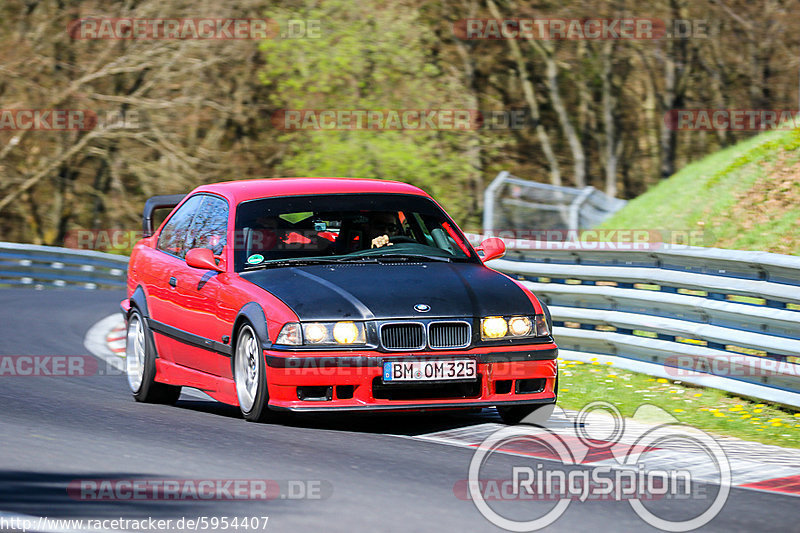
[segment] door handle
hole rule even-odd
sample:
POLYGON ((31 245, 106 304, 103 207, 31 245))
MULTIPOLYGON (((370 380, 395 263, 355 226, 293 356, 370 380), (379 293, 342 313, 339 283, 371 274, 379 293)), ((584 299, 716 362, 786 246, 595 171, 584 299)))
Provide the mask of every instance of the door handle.
POLYGON ((169 285, 173 287, 176 287, 177 283, 177 279, 174 277, 170 277, 169 281, 169 285))

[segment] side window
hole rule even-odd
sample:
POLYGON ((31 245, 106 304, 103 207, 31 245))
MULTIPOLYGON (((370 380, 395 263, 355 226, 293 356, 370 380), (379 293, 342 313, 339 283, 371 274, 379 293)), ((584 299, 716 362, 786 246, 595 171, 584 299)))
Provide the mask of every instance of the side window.
POLYGON ((157 247, 161 250, 184 259, 185 254, 188 249, 185 247, 186 237, 195 214, 202 201, 202 195, 197 195, 188 199, 170 218, 160 233, 157 247))
POLYGON ((204 195, 202 204, 196 214, 186 240, 186 250, 194 248, 208 248, 216 255, 221 254, 226 242, 228 215, 228 205, 225 200, 214 196, 204 195))

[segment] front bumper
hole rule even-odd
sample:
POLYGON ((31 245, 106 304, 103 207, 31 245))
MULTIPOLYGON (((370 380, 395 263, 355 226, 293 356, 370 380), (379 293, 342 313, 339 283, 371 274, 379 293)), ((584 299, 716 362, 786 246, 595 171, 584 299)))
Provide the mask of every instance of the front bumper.
POLYGON ((384 353, 369 351, 354 353, 330 352, 324 353, 290 352, 271 350, 264 350, 268 370, 269 404, 271 409, 310 412, 347 411, 425 410, 475 408, 503 405, 532 405, 556 402, 557 348, 554 343, 498 348, 481 348, 444 352, 384 353), (382 363, 386 361, 452 358, 474 358, 477 363, 477 379, 459 382, 433 382, 390 384, 382 383, 382 363))

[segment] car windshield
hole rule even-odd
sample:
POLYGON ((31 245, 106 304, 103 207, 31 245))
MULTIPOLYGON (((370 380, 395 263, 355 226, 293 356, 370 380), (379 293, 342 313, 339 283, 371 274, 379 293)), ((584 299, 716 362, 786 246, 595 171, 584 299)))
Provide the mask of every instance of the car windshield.
POLYGON ((301 264, 354 261, 376 262, 393 261, 479 261, 452 220, 430 199, 418 196, 395 194, 330 194, 260 199, 243 202, 237 207, 236 224, 235 266, 237 271, 301 264))

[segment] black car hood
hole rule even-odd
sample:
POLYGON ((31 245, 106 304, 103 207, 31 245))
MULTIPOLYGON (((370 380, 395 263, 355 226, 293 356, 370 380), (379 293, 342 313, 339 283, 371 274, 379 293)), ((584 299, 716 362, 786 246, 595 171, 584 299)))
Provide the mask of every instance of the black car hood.
POLYGON ((284 267, 241 273, 241 277, 276 296, 292 309, 301 320, 382 319, 390 318, 459 317, 522 314, 534 314, 534 308, 530 300, 520 287, 506 277, 479 264, 427 262, 413 263, 317 265, 298 267, 284 267), (417 304, 427 304, 431 309, 423 314, 413 309, 417 304))

